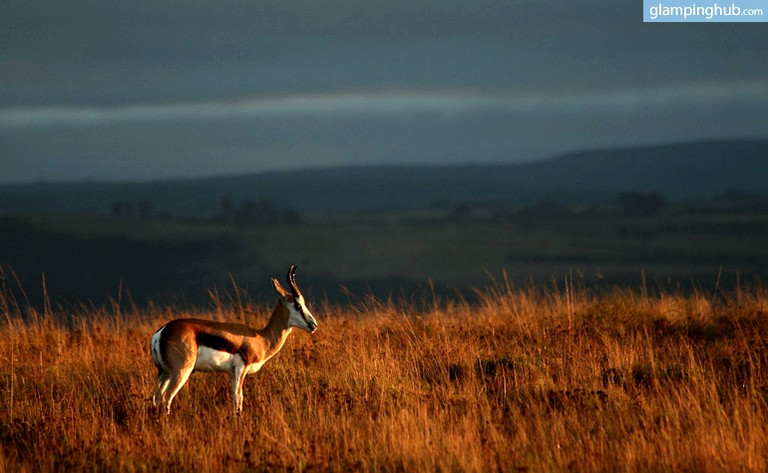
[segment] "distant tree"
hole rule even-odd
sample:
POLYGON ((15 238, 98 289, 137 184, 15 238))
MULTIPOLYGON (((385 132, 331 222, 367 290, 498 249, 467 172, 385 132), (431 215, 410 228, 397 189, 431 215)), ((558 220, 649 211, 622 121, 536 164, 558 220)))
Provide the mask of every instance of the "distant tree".
POLYGON ((219 220, 229 223, 233 222, 235 218, 235 206, 231 197, 229 196, 223 196, 220 202, 220 206, 221 212, 219 220))
POLYGON ((116 217, 133 217, 133 205, 129 202, 115 202, 112 204, 111 211, 112 215, 116 217))
POLYGON ((245 200, 240 207, 236 210, 234 219, 234 223, 242 226, 251 224, 255 222, 256 218, 256 203, 250 200, 245 200))
POLYGON ((137 205, 139 217, 142 219, 147 219, 151 217, 152 213, 152 204, 148 201, 143 200, 139 201, 137 205))
POLYGON ((302 224, 302 218, 299 212, 290 208, 283 213, 283 219, 286 224, 290 226, 297 226, 302 224))
POLYGON ((467 204, 457 204, 452 210, 448 218, 451 221, 455 222, 464 223, 470 221, 472 218, 473 209, 471 205, 467 204))
POLYGON ((278 219, 277 210, 276 212, 275 207, 273 201, 269 199, 262 199, 257 202, 256 207, 256 220, 258 223, 269 224, 276 223, 278 219))
POLYGON ((623 214, 633 216, 651 216, 658 215, 667 206, 667 202, 663 195, 659 193, 648 193, 632 192, 630 193, 624 193, 619 196, 618 202, 623 214))
POLYGON ((249 200, 245 200, 240 207, 235 213, 235 223, 239 225, 251 225, 255 224, 266 225, 272 225, 278 223, 278 215, 271 200, 267 199, 262 199, 256 202, 249 200))
POLYGON ((123 216, 128 217, 133 217, 134 213, 133 204, 130 202, 124 202, 123 205, 123 216))
POLYGON ((269 199, 262 199, 255 201, 248 199, 244 200, 239 206, 235 206, 231 198, 227 196, 221 199, 221 214, 216 217, 216 221, 243 226, 257 225, 262 226, 270 226, 282 224, 291 225, 300 225, 302 221, 301 215, 297 211, 290 209, 283 211, 278 211, 275 206, 273 201, 269 199))

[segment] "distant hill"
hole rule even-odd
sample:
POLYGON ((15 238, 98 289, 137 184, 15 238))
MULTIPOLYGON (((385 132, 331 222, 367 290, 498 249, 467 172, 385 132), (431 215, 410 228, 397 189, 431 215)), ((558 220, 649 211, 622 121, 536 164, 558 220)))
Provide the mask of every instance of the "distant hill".
POLYGON ((520 180, 535 186, 565 186, 584 189, 605 189, 620 191, 658 192, 673 200, 707 197, 734 190, 757 193, 768 193, 768 140, 748 141, 720 141, 689 143, 660 146, 590 151, 569 154, 548 161, 523 166, 520 180))
POLYGON ((262 173, 258 174, 165 182, 37 184, 0 186, 0 214, 107 214, 127 203, 131 210, 178 216, 211 217, 220 212, 222 199, 228 197, 233 202, 270 200, 277 209, 294 209, 305 215, 347 214, 382 211, 448 209, 460 204, 495 204, 518 207, 545 200, 569 204, 598 202, 614 199, 618 193, 631 191, 658 192, 672 200, 704 198, 732 190, 768 194, 768 140, 719 141, 579 152, 540 162, 512 165, 358 167, 262 173))

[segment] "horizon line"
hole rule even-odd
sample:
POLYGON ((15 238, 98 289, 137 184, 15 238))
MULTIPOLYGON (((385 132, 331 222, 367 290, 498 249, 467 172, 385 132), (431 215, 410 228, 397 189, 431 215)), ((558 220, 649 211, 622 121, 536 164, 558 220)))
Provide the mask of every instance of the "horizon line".
POLYGON ((37 185, 124 185, 140 185, 199 181, 236 178, 274 174, 285 174, 301 172, 343 170, 351 169, 392 168, 406 169, 411 168, 510 167, 533 165, 584 154, 611 151, 618 151, 714 144, 761 143, 768 144, 768 137, 745 136, 740 138, 720 138, 692 140, 669 141, 631 146, 613 146, 581 148, 554 154, 545 157, 533 158, 516 162, 491 161, 481 162, 447 163, 422 162, 367 164, 337 164, 284 168, 272 168, 255 171, 204 175, 174 176, 147 179, 113 178, 94 178, 58 179, 41 178, 24 180, 0 181, 0 188, 32 186, 37 185))

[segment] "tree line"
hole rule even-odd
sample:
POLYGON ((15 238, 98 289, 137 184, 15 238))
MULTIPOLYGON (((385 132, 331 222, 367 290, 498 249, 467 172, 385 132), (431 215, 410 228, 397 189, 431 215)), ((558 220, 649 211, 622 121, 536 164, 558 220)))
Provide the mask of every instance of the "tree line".
MULTIPOLYGON (((261 226, 282 225, 300 225, 303 220, 300 213, 293 209, 282 210, 277 208, 271 199, 261 199, 257 200, 245 199, 236 203, 232 197, 226 196, 220 200, 219 210, 210 220, 219 223, 241 226, 257 225, 261 226)), ((111 207, 111 215, 116 218, 122 218, 129 219, 136 218, 144 220, 153 219, 161 219, 166 220, 172 217, 168 211, 156 212, 152 203, 143 199, 137 202, 125 201, 112 202, 111 207)))

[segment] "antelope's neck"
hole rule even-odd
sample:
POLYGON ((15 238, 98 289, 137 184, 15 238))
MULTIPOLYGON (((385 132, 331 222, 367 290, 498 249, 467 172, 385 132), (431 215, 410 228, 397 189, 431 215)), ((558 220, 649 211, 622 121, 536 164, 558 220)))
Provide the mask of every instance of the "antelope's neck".
POLYGON ((283 315, 283 307, 279 303, 275 308, 266 327, 261 331, 265 341, 265 359, 269 359, 281 349, 292 330, 287 323, 287 318, 283 315))

